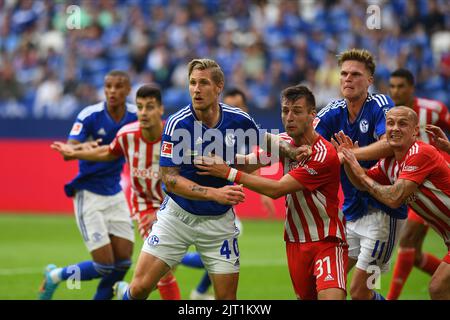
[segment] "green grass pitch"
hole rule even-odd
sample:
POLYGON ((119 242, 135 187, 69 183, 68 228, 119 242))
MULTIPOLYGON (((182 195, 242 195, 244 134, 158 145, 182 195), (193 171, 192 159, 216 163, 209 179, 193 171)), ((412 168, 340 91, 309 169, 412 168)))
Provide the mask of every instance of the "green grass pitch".
MULTIPOLYGON (((19 299, 36 300, 44 266, 50 263, 62 266, 90 259, 77 228, 74 217, 68 216, 0 214, 0 233, 0 300, 19 299)), ((287 268, 283 237, 283 221, 243 220, 244 230, 239 242, 241 265, 238 294, 238 299, 279 300, 290 300, 295 299, 287 268)), ((428 288, 429 276, 419 270, 414 269, 404 289, 401 299, 429 299, 428 288)), ((175 272, 181 291, 183 299, 189 299, 189 294, 203 275, 202 270, 179 266, 175 272)), ((63 300, 74 299, 92 299, 98 280, 81 283, 81 289, 68 289, 65 283, 62 283, 56 292, 54 298, 63 300)), ((425 240, 424 251, 432 252, 440 258, 445 255, 446 251, 443 241, 431 230, 425 240)), ((391 277, 390 272, 382 276, 380 292, 386 295, 391 277)), ((143 241, 136 235, 136 241, 133 260, 135 264, 143 241)), ((149 299, 159 299, 159 292, 153 292, 149 299)), ((126 275, 126 280, 131 280, 133 269, 126 275)))

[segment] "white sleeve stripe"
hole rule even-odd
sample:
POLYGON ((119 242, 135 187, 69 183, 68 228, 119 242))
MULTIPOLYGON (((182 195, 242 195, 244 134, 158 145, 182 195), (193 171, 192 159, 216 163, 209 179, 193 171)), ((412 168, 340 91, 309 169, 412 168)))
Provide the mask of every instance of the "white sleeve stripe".
POLYGON ((380 98, 376 96, 373 96, 373 98, 377 103, 379 107, 382 107, 382 103, 380 102, 380 98))
POLYGON ((187 108, 188 109, 184 108, 173 115, 169 118, 166 124, 166 128, 164 134, 168 134, 172 129, 175 124, 174 122, 181 117, 185 116, 187 113, 188 115, 190 114, 190 110, 188 106, 187 108))
POLYGON ((103 111, 104 107, 104 102, 100 102, 100 103, 93 105, 87 107, 82 110, 79 114, 77 118, 82 121, 84 120, 93 113, 103 111))
POLYGON ((240 110, 241 109, 236 110, 233 108, 227 107, 225 104, 222 109, 223 109, 223 111, 232 113, 239 114, 245 117, 250 120, 252 120, 252 118, 246 113, 240 110))
POLYGON ((172 136, 174 131, 175 130, 178 123, 179 122, 184 119, 192 115, 190 114, 192 113, 187 113, 189 114, 185 114, 183 117, 179 118, 173 122, 171 127, 170 131, 168 131, 167 135, 172 136))

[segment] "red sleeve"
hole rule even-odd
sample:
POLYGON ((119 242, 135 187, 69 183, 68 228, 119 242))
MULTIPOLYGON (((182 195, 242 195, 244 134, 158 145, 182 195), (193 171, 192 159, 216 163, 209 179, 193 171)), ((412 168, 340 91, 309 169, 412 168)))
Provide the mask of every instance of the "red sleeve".
POLYGON ((371 168, 367 171, 367 175, 374 180, 379 183, 383 185, 391 185, 391 184, 387 176, 382 169, 382 167, 384 164, 386 160, 385 159, 381 159, 371 168))
POLYGON ((327 184, 339 184, 339 176, 340 164, 337 157, 330 157, 325 158, 323 162, 317 161, 312 160, 307 162, 304 167, 299 167, 290 171, 289 174, 307 189, 307 190, 312 191, 319 188, 321 186, 327 184))
POLYGON ((114 140, 110 143, 109 148, 110 152, 115 155, 118 156, 123 156, 124 154, 124 152, 122 148, 120 142, 119 144, 119 139, 122 139, 123 135, 119 135, 121 136, 116 136, 114 140))
POLYGON ((436 124, 436 125, 440 127, 445 131, 450 131, 450 112, 449 112, 447 107, 443 104, 441 104, 442 109, 440 113, 439 114, 439 118, 436 124))
POLYGON ((404 179, 412 181, 420 185, 431 173, 435 168, 436 160, 435 162, 436 155, 432 151, 430 147, 426 149, 422 149, 417 153, 410 156, 405 160, 405 163, 399 175, 398 179, 404 179))

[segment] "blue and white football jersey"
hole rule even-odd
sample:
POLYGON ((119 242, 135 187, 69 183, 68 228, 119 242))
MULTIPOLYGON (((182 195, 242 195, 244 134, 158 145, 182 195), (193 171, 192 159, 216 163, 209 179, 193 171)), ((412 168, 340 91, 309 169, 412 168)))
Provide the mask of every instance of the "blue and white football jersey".
MULTIPOLYGON (((180 167, 180 175, 200 185, 209 187, 220 188, 233 183, 223 179, 210 176, 197 175, 198 169, 193 164, 193 159, 197 156, 213 154, 219 156, 229 164, 233 164, 237 151, 243 143, 248 144, 248 150, 252 150, 251 147, 259 144, 259 130, 253 119, 246 113, 237 108, 231 107, 225 104, 220 104, 220 120, 214 128, 209 128, 198 120, 191 105, 183 108, 168 118, 164 128, 162 139, 160 162, 160 167, 180 167), (246 139, 242 138, 247 135, 246 139)), ((193 214, 200 215, 220 215, 229 210, 231 206, 220 204, 214 201, 206 201, 190 200, 167 191, 166 186, 163 185, 164 191, 183 209, 193 214)))
MULTIPOLYGON (((342 131, 351 138, 353 142, 358 141, 359 146, 363 147, 371 144, 377 141, 386 131, 385 123, 386 121, 385 117, 388 110, 395 106, 390 97, 382 94, 369 94, 356 119, 353 123, 349 123, 349 117, 346 100, 342 99, 333 101, 319 112, 315 121, 315 130, 330 142, 335 133, 342 131)), ((341 182, 345 198, 343 207, 343 211, 348 221, 354 220, 366 214, 368 205, 378 208, 396 218, 406 218, 406 205, 396 209, 392 209, 379 202, 367 193, 357 190, 350 182, 342 165, 341 172, 341 182)), ((365 168, 371 168, 377 161, 373 161, 360 161, 361 166, 365 168)))
MULTIPOLYGON (((113 121, 107 110, 106 102, 103 102, 84 108, 77 117, 68 138, 70 140, 76 140, 82 143, 91 140, 102 139, 101 145, 109 145, 113 140, 121 127, 137 120, 136 114, 137 110, 136 106, 127 103, 126 108, 126 112, 120 122, 113 121)), ((113 195, 121 191, 120 180, 120 176, 125 159, 122 157, 114 161, 108 162, 96 162, 79 160, 79 173, 72 181, 65 185, 65 192, 67 196, 72 197, 76 190, 87 190, 94 193, 102 195, 113 195)))

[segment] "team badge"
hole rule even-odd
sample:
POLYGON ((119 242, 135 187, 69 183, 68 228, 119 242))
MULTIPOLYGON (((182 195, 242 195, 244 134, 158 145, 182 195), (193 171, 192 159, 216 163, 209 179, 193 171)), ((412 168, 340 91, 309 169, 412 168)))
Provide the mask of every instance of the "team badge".
POLYGON ((156 246, 160 242, 159 238, 155 235, 150 235, 152 236, 149 236, 147 240, 148 244, 152 246, 156 246))
POLYGON ((161 148, 161 157, 173 158, 173 143, 165 141, 162 145, 161 148))
POLYGON ((74 124, 71 130, 69 135, 78 135, 80 134, 83 127, 83 124, 78 122, 74 124))
POLYGON ((360 130, 363 133, 367 133, 369 129, 369 124, 367 120, 366 119, 362 119, 359 124, 360 130))
POLYGON ((230 133, 229 133, 227 134, 226 134, 225 138, 225 142, 227 147, 231 147, 234 146, 235 142, 235 138, 234 134, 230 133))

